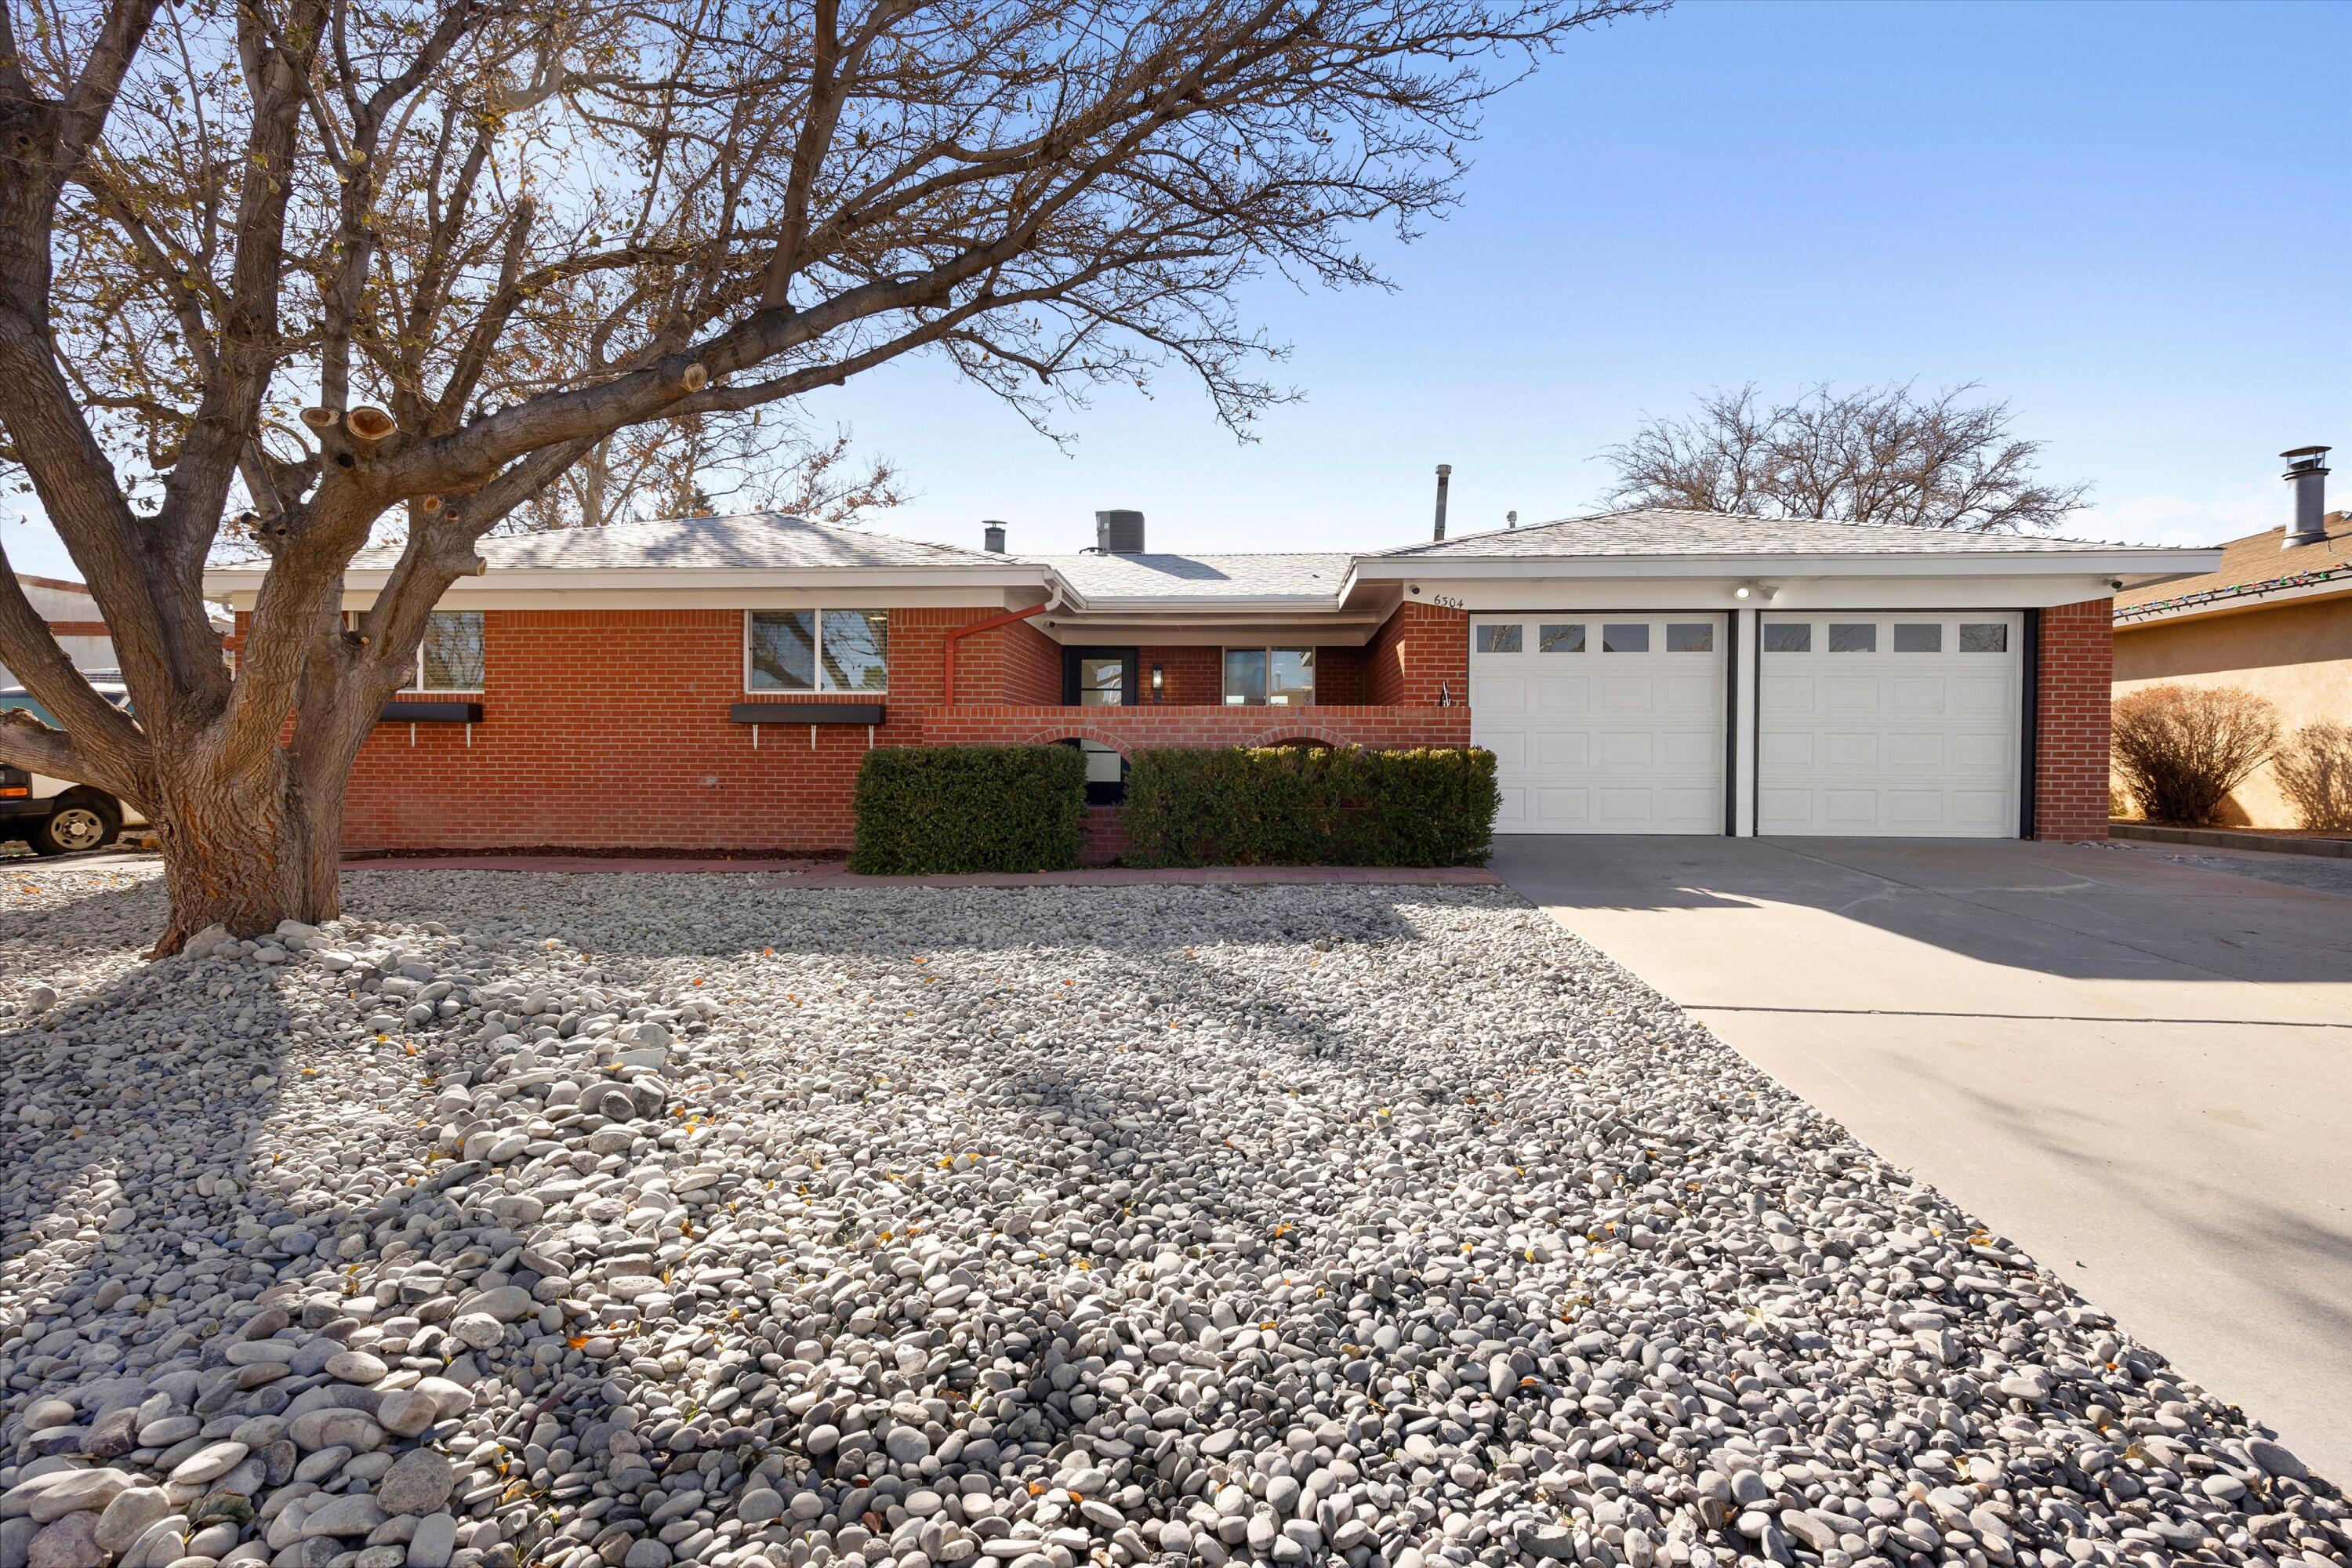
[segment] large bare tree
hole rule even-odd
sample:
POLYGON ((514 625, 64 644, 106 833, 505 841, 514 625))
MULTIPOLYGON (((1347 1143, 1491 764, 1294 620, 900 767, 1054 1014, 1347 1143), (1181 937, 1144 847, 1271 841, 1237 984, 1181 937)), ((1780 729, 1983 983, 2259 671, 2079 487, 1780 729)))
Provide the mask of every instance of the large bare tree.
POLYGON ((1275 395, 1257 374, 1270 346, 1234 315, 1237 286, 1264 269, 1336 286, 1378 281, 1352 238, 1371 219, 1407 231, 1450 203, 1481 103, 1577 28, 1658 7, 1655 0, 8 0, 0 76, 0 427, 110 623, 136 717, 108 705, 77 676, 6 570, 0 570, 0 654, 63 722, 0 724, 0 759, 100 784, 158 822, 173 914, 163 950, 215 920, 242 932, 333 912, 345 777, 447 584, 481 566, 474 544, 620 431, 785 405, 915 351, 946 354, 970 379, 1041 418, 1069 390, 1181 366, 1237 428, 1275 395), (232 675, 200 597, 200 570, 225 521, 242 516, 271 562, 232 675), (404 522, 403 554, 382 592, 344 624, 343 568, 386 512, 404 522))
POLYGON ((1601 454, 1619 475, 1611 498, 1622 505, 1668 507, 1782 518, 1822 519, 1974 531, 2021 531, 2052 527, 2086 503, 2087 484, 2046 482, 2033 472, 2042 444, 2015 437, 2006 403, 1977 401, 1972 383, 1921 397, 1906 383, 1840 393, 1823 384, 1786 402, 1768 402, 1752 384, 1701 397, 1697 412, 1684 419, 1651 418, 1631 440, 1601 454))

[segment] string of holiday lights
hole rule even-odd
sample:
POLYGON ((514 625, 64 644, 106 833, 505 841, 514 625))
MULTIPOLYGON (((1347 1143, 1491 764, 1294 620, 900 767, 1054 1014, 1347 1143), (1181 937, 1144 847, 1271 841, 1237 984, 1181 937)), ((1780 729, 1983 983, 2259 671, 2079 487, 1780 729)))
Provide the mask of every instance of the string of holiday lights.
POLYGON ((2352 575, 2352 563, 2341 563, 2286 576, 2206 589, 2166 599, 2146 602, 2116 613, 2116 622, 2139 620, 2168 612, 2239 598, 2266 595, 2320 584, 2352 575))

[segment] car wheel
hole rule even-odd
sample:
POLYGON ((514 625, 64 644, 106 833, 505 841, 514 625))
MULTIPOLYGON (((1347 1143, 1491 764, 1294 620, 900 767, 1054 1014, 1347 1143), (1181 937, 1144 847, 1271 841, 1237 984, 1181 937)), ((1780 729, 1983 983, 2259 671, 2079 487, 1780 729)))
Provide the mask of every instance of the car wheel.
POLYGON ((76 798, 63 801, 46 820, 33 826, 27 840, 37 855, 52 856, 86 852, 101 848, 113 842, 119 832, 119 818, 98 801, 76 798))

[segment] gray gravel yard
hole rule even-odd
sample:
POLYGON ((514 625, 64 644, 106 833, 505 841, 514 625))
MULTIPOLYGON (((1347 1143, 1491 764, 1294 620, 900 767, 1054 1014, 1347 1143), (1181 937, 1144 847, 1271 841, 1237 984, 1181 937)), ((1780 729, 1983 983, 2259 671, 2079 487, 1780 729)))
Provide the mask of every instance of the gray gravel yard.
POLYGON ((1643 985, 1500 888, 1306 887, 807 890, 760 877, 397 871, 348 874, 344 922, 146 966, 135 955, 163 918, 151 868, 10 867, 0 889, 0 1568, 439 1568, 886 1565, 889 1568, 1533 1563, 2046 1568, 2122 1563, 2352 1564, 2346 1510, 2335 1489, 2017 1252, 1789 1095, 1643 985))

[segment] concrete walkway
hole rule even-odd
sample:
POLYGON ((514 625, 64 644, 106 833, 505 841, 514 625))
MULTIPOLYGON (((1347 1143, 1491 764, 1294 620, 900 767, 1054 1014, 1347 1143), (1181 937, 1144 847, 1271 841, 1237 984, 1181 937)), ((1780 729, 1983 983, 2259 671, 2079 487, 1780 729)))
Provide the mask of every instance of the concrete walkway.
POLYGON ((1493 864, 1512 886, 1707 1023, 1720 1037, 1896 1163, 1915 1171, 2019 1244, 2205 1386, 2276 1427, 2284 1442, 2339 1483, 2352 1482, 2352 896, 2263 881, 2121 847, 1994 842, 1580 837, 1504 837, 1493 864))

